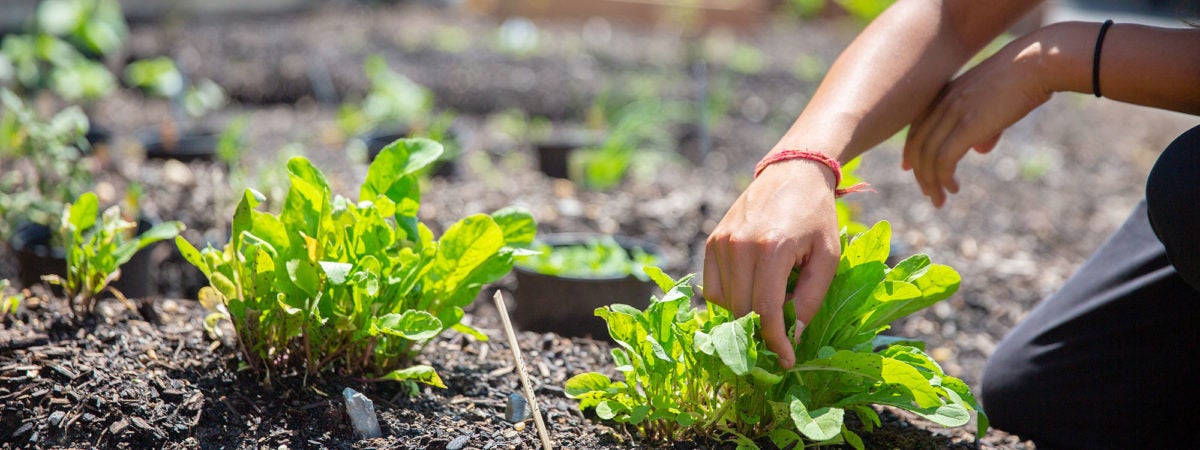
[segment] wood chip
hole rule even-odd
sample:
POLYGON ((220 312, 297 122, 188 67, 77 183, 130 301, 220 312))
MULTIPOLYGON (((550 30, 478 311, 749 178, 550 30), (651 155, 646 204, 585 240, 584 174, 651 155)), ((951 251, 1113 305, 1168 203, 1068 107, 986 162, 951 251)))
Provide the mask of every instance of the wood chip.
POLYGON ((512 366, 506 366, 490 371, 488 374, 489 377, 498 377, 511 373, 516 369, 512 366))
POLYGON ((109 433, 114 435, 118 435, 128 427, 128 422, 123 419, 119 419, 119 420, 110 425, 108 429, 109 433))

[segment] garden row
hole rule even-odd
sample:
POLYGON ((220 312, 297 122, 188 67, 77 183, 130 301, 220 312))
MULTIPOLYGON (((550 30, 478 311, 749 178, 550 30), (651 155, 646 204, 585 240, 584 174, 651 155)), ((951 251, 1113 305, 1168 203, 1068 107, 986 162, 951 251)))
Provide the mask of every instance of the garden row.
MULTIPOLYGON (((336 116, 348 147, 367 163, 364 181, 350 185, 358 200, 342 197, 332 181, 305 156, 289 157, 260 174, 242 173, 243 127, 235 123, 218 133, 195 129, 211 161, 198 164, 232 182, 207 196, 225 204, 203 222, 143 218, 138 182, 105 172, 110 156, 103 138, 88 139, 90 95, 73 97, 69 70, 97 62, 85 45, 93 37, 76 37, 40 22, 31 35, 4 38, 33 45, 35 76, 13 78, 0 131, 6 169, 0 207, 13 250, 26 250, 45 262, 61 255, 60 266, 27 272, 20 284, 27 289, 45 279, 62 290, 4 290, 5 328, 18 329, 48 304, 63 300, 71 312, 49 326, 54 341, 96 333, 116 316, 95 306, 132 297, 125 320, 157 314, 153 269, 173 258, 203 274, 193 296, 209 311, 203 323, 213 342, 228 342, 236 361, 266 387, 340 379, 396 382, 395 391, 422 397, 418 384, 469 391, 451 384, 479 381, 440 376, 459 369, 423 364, 423 350, 454 334, 461 346, 481 345, 489 334, 464 320, 477 297, 517 267, 518 295, 549 303, 515 308, 519 323, 533 331, 535 319, 561 326, 560 334, 583 333, 586 325, 557 315, 568 299, 582 303, 583 317, 601 316, 585 334, 612 341, 611 367, 576 371, 559 389, 596 418, 615 423, 641 440, 698 440, 785 447, 798 443, 844 443, 862 448, 862 433, 882 424, 874 404, 910 409, 942 425, 965 425, 977 407, 966 385, 945 374, 918 342, 889 340, 878 336, 891 322, 949 297, 958 286, 958 274, 923 257, 887 260, 892 239, 886 222, 869 228, 842 217, 847 226, 842 267, 826 308, 805 332, 795 368, 784 372, 757 338, 757 316, 735 317, 694 297, 689 276, 676 281, 655 267, 669 263, 655 245, 608 234, 569 243, 571 236, 541 236, 529 210, 507 208, 429 225, 419 216, 425 194, 453 173, 464 146, 450 111, 438 110, 430 92, 371 57, 364 64, 371 88, 361 101, 344 104, 336 116), (627 287, 565 291, 551 284, 582 279, 617 281, 627 287), (81 103, 50 115, 45 104, 81 103), (139 253, 152 261, 135 267, 139 253)), ((572 156, 538 160, 545 173, 597 191, 619 186, 639 157, 672 158, 672 152, 642 152, 646 148, 669 147, 685 106, 650 100, 624 100, 595 104, 597 127, 570 134, 515 117, 513 135, 524 141, 568 139, 559 151, 583 149, 572 156)), ((223 95, 215 83, 191 83, 171 60, 154 58, 124 66, 122 79, 143 92, 168 98, 178 114, 154 131, 166 152, 163 173, 198 167, 183 154, 193 120, 221 106, 223 95)), ((71 421, 97 406, 86 401, 64 410, 51 405, 45 417, 23 417, 9 435, 30 442, 65 438, 71 421)), ((189 435, 189 431, 154 432, 139 424, 92 417, 118 442, 132 434, 159 444, 189 435)), ((5 388, 5 398, 46 398, 47 392, 5 388)), ((60 30, 93 30, 95 14, 82 14, 83 22, 60 26, 60 30)), ((208 411, 189 395, 171 394, 186 404, 178 411, 208 411)), ((5 373, 29 372, 32 362, 2 367, 5 373)), ((77 2, 97 9, 111 2, 77 2)))

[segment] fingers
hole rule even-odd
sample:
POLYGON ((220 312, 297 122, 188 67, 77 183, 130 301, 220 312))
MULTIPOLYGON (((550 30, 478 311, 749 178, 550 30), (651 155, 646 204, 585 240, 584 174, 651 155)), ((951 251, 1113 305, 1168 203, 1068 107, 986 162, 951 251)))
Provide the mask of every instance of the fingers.
POLYGON ((937 171, 945 155, 941 153, 944 149, 943 145, 959 124, 961 107, 959 102, 952 101, 948 104, 938 105, 941 112, 940 116, 928 123, 929 130, 924 136, 924 141, 919 144, 923 147, 919 159, 915 164, 914 173, 926 194, 932 199, 934 204, 939 207, 945 202, 944 186, 940 182, 937 171))
POLYGON ((731 309, 722 288, 722 281, 719 262, 724 260, 720 257, 719 249, 723 247, 720 236, 715 234, 706 241, 703 274, 703 282, 701 293, 706 300, 727 309, 731 309))
POLYGON ((755 276, 753 290, 753 309, 760 314, 762 336, 769 350, 779 355, 779 365, 785 369, 792 368, 795 359, 793 346, 788 337, 782 311, 786 298, 786 285, 788 276, 795 263, 795 257, 790 255, 786 256, 778 253, 776 249, 765 249, 754 268, 755 276))
POLYGON ((752 299, 755 276, 754 266, 757 259, 752 245, 748 242, 732 238, 730 242, 732 247, 727 259, 731 263, 722 267, 723 288, 728 296, 731 304, 731 310, 737 318, 748 313, 752 310, 752 299))
POLYGON ((831 282, 836 274, 839 259, 840 243, 817 242, 809 255, 808 259, 801 269, 792 295, 797 321, 795 333, 798 342, 804 326, 811 323, 822 303, 831 282))

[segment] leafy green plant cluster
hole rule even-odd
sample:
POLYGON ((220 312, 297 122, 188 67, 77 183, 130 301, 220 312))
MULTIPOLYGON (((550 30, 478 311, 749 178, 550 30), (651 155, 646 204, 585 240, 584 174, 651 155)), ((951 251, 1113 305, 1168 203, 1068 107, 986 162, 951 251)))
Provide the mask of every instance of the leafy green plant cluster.
MULTIPOLYGON (((688 278, 676 281, 653 269, 647 270, 666 294, 642 310, 619 304, 597 309, 596 314, 605 319, 611 336, 619 346, 612 350, 613 361, 625 380, 615 380, 596 372, 577 375, 566 382, 566 394, 580 401, 580 409, 592 409, 602 419, 628 425, 647 438, 669 440, 703 437, 736 441, 740 448, 757 448, 756 442, 767 438, 782 449, 793 445, 845 443, 863 449, 862 438, 845 426, 845 414, 856 414, 868 432, 881 423, 872 405, 887 405, 909 410, 945 426, 962 426, 979 407, 966 384, 949 375, 924 351, 922 342, 880 336, 891 322, 952 296, 960 281, 958 274, 947 266, 932 264, 926 255, 914 255, 889 268, 885 262, 889 252, 890 225, 882 221, 850 241, 843 232, 843 250, 837 274, 817 315, 801 334, 794 368, 784 371, 777 365, 778 357, 758 338, 759 318, 753 313, 735 319, 729 311, 709 303, 704 309, 692 308, 693 291, 688 278)), ((978 434, 988 429, 985 415, 978 413, 978 434)))
POLYGON ((92 176, 85 153, 89 148, 85 135, 89 126, 87 118, 77 106, 64 109, 48 120, 39 118, 14 92, 0 89, 0 104, 4 106, 3 116, 0 120, 0 167, 5 167, 0 172, 0 238, 7 240, 21 223, 29 222, 55 227, 64 205, 86 192, 92 184, 92 176))
POLYGON ((74 203, 68 205, 62 215, 59 233, 66 252, 67 272, 65 277, 46 275, 42 278, 50 283, 63 287, 76 321, 92 315, 97 297, 106 289, 121 297, 109 284, 121 277, 121 266, 130 260, 138 250, 156 242, 173 238, 184 229, 184 225, 177 221, 159 223, 140 235, 135 236, 136 223, 122 219, 120 207, 113 205, 100 214, 98 197, 93 192, 86 192, 74 203))
POLYGON ((226 92, 210 79, 189 80, 179 68, 175 61, 168 57, 154 57, 131 62, 125 67, 124 80, 128 85, 139 89, 146 94, 171 100, 176 108, 176 115, 194 118, 201 117, 224 106, 227 100, 226 92))
POLYGON ((347 102, 340 107, 337 116, 337 124, 346 136, 355 136, 372 131, 387 124, 411 126, 429 117, 433 108, 433 95, 431 91, 402 74, 391 70, 384 59, 377 55, 371 55, 364 61, 364 70, 368 78, 369 88, 367 95, 359 102, 347 102))
POLYGON ((627 249, 611 236, 602 236, 587 240, 585 243, 570 245, 552 245, 542 242, 536 242, 529 248, 538 253, 520 256, 515 263, 520 267, 542 274, 557 276, 587 278, 599 278, 633 276, 645 280, 649 280, 644 268, 658 264, 658 259, 655 255, 637 247, 627 249))
POLYGON ((647 159, 670 154, 675 144, 675 138, 669 127, 679 123, 686 117, 687 109, 683 104, 676 102, 665 102, 657 98, 640 99, 618 106, 609 106, 603 96, 593 108, 591 121, 594 128, 604 130, 604 140, 595 148, 578 151, 578 157, 572 157, 571 178, 592 189, 605 190, 613 188, 626 178, 631 168, 637 165, 656 166, 647 159))
POLYGON ((474 214, 451 225, 439 239, 417 217, 421 196, 417 172, 438 158, 442 145, 427 139, 401 139, 384 148, 369 167, 356 202, 333 193, 323 174, 304 157, 293 157, 287 164, 291 185, 278 215, 256 209, 264 199, 256 191, 246 190, 233 216, 231 239, 223 249, 198 249, 181 237, 175 240, 183 256, 207 275, 211 285, 200 292, 202 302, 216 310, 207 323, 226 317, 231 321, 248 367, 267 376, 299 370, 310 376, 326 371, 443 386, 441 379, 429 365, 407 366, 426 343, 449 328, 486 340, 485 336, 461 323, 463 308, 474 300, 483 286, 497 280, 511 270, 514 257, 535 238, 536 226, 529 212, 510 208, 487 214, 474 214))
POLYGON ((8 85, 24 96, 49 88, 67 101, 91 102, 107 96, 116 86, 115 77, 102 63, 94 59, 115 55, 129 34, 119 3, 115 0, 45 0, 39 4, 33 23, 33 29, 29 33, 6 35, 0 46, 0 84, 8 85))

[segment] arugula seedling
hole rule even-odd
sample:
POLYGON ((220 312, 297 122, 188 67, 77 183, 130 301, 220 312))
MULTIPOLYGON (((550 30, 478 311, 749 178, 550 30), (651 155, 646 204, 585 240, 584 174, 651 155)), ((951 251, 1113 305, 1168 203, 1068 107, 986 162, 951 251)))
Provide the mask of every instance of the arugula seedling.
POLYGON ((948 375, 923 349, 923 343, 879 335, 894 321, 952 296, 961 280, 956 272, 947 266, 932 264, 926 255, 911 256, 890 269, 885 263, 890 247, 890 224, 882 221, 850 241, 843 231, 839 270, 818 313, 801 334, 794 368, 784 371, 759 337, 759 318, 754 312, 736 319, 726 310, 709 303, 703 308, 692 307, 691 276, 675 281, 653 267, 646 270, 666 294, 642 310, 619 304, 597 309, 618 347, 612 350, 614 364, 625 380, 613 380, 601 373, 583 373, 568 380, 565 387, 568 396, 579 400, 581 409, 593 409, 599 418, 629 426, 648 439, 669 440, 707 438, 737 442, 740 448, 758 448, 755 442, 766 437, 782 449, 792 445, 845 443, 862 450, 862 438, 844 426, 845 414, 856 414, 869 431, 881 423, 872 405, 888 405, 908 410, 945 426, 962 426, 970 420, 970 410, 978 413, 978 436, 984 435, 988 422, 965 383, 948 375))
MULTIPOLYGON (((175 221, 159 223, 139 236, 132 236, 137 224, 123 219, 119 207, 114 205, 103 212, 98 222, 99 202, 96 194, 87 191, 74 203, 67 206, 62 216, 59 234, 64 244, 67 261, 67 273, 65 278, 57 275, 46 275, 42 278, 49 283, 62 286, 70 302, 72 311, 76 320, 82 320, 92 314, 98 295, 107 289, 122 299, 121 293, 108 285, 122 275, 120 266, 130 260, 137 251, 161 240, 174 238, 185 227, 181 222, 175 221)), ((141 277, 146 274, 134 274, 141 277)))
POLYGON ((529 248, 537 254, 530 254, 517 259, 517 265, 528 270, 547 275, 568 277, 597 278, 633 276, 643 280, 649 279, 644 270, 645 266, 652 266, 658 263, 657 257, 638 247, 626 249, 611 236, 602 236, 577 244, 555 246, 541 242, 536 242, 529 248))
POLYGON ((287 164, 291 184, 278 215, 256 209, 265 200, 257 191, 246 189, 233 216, 231 238, 223 249, 198 249, 181 237, 175 240, 183 256, 207 275, 211 285, 201 290, 200 300, 213 311, 208 324, 227 317, 236 331, 239 348, 249 368, 265 375, 268 384, 273 374, 300 369, 306 376, 334 370, 350 375, 445 386, 431 366, 410 364, 425 344, 449 328, 485 341, 487 336, 461 323, 463 307, 471 303, 483 287, 510 272, 514 260, 533 239, 537 228, 529 212, 512 208, 469 216, 451 225, 439 239, 417 218, 421 184, 416 174, 439 157, 443 146, 429 139, 400 139, 384 148, 369 167, 357 203, 333 193, 322 172, 301 156, 291 158, 287 164))

